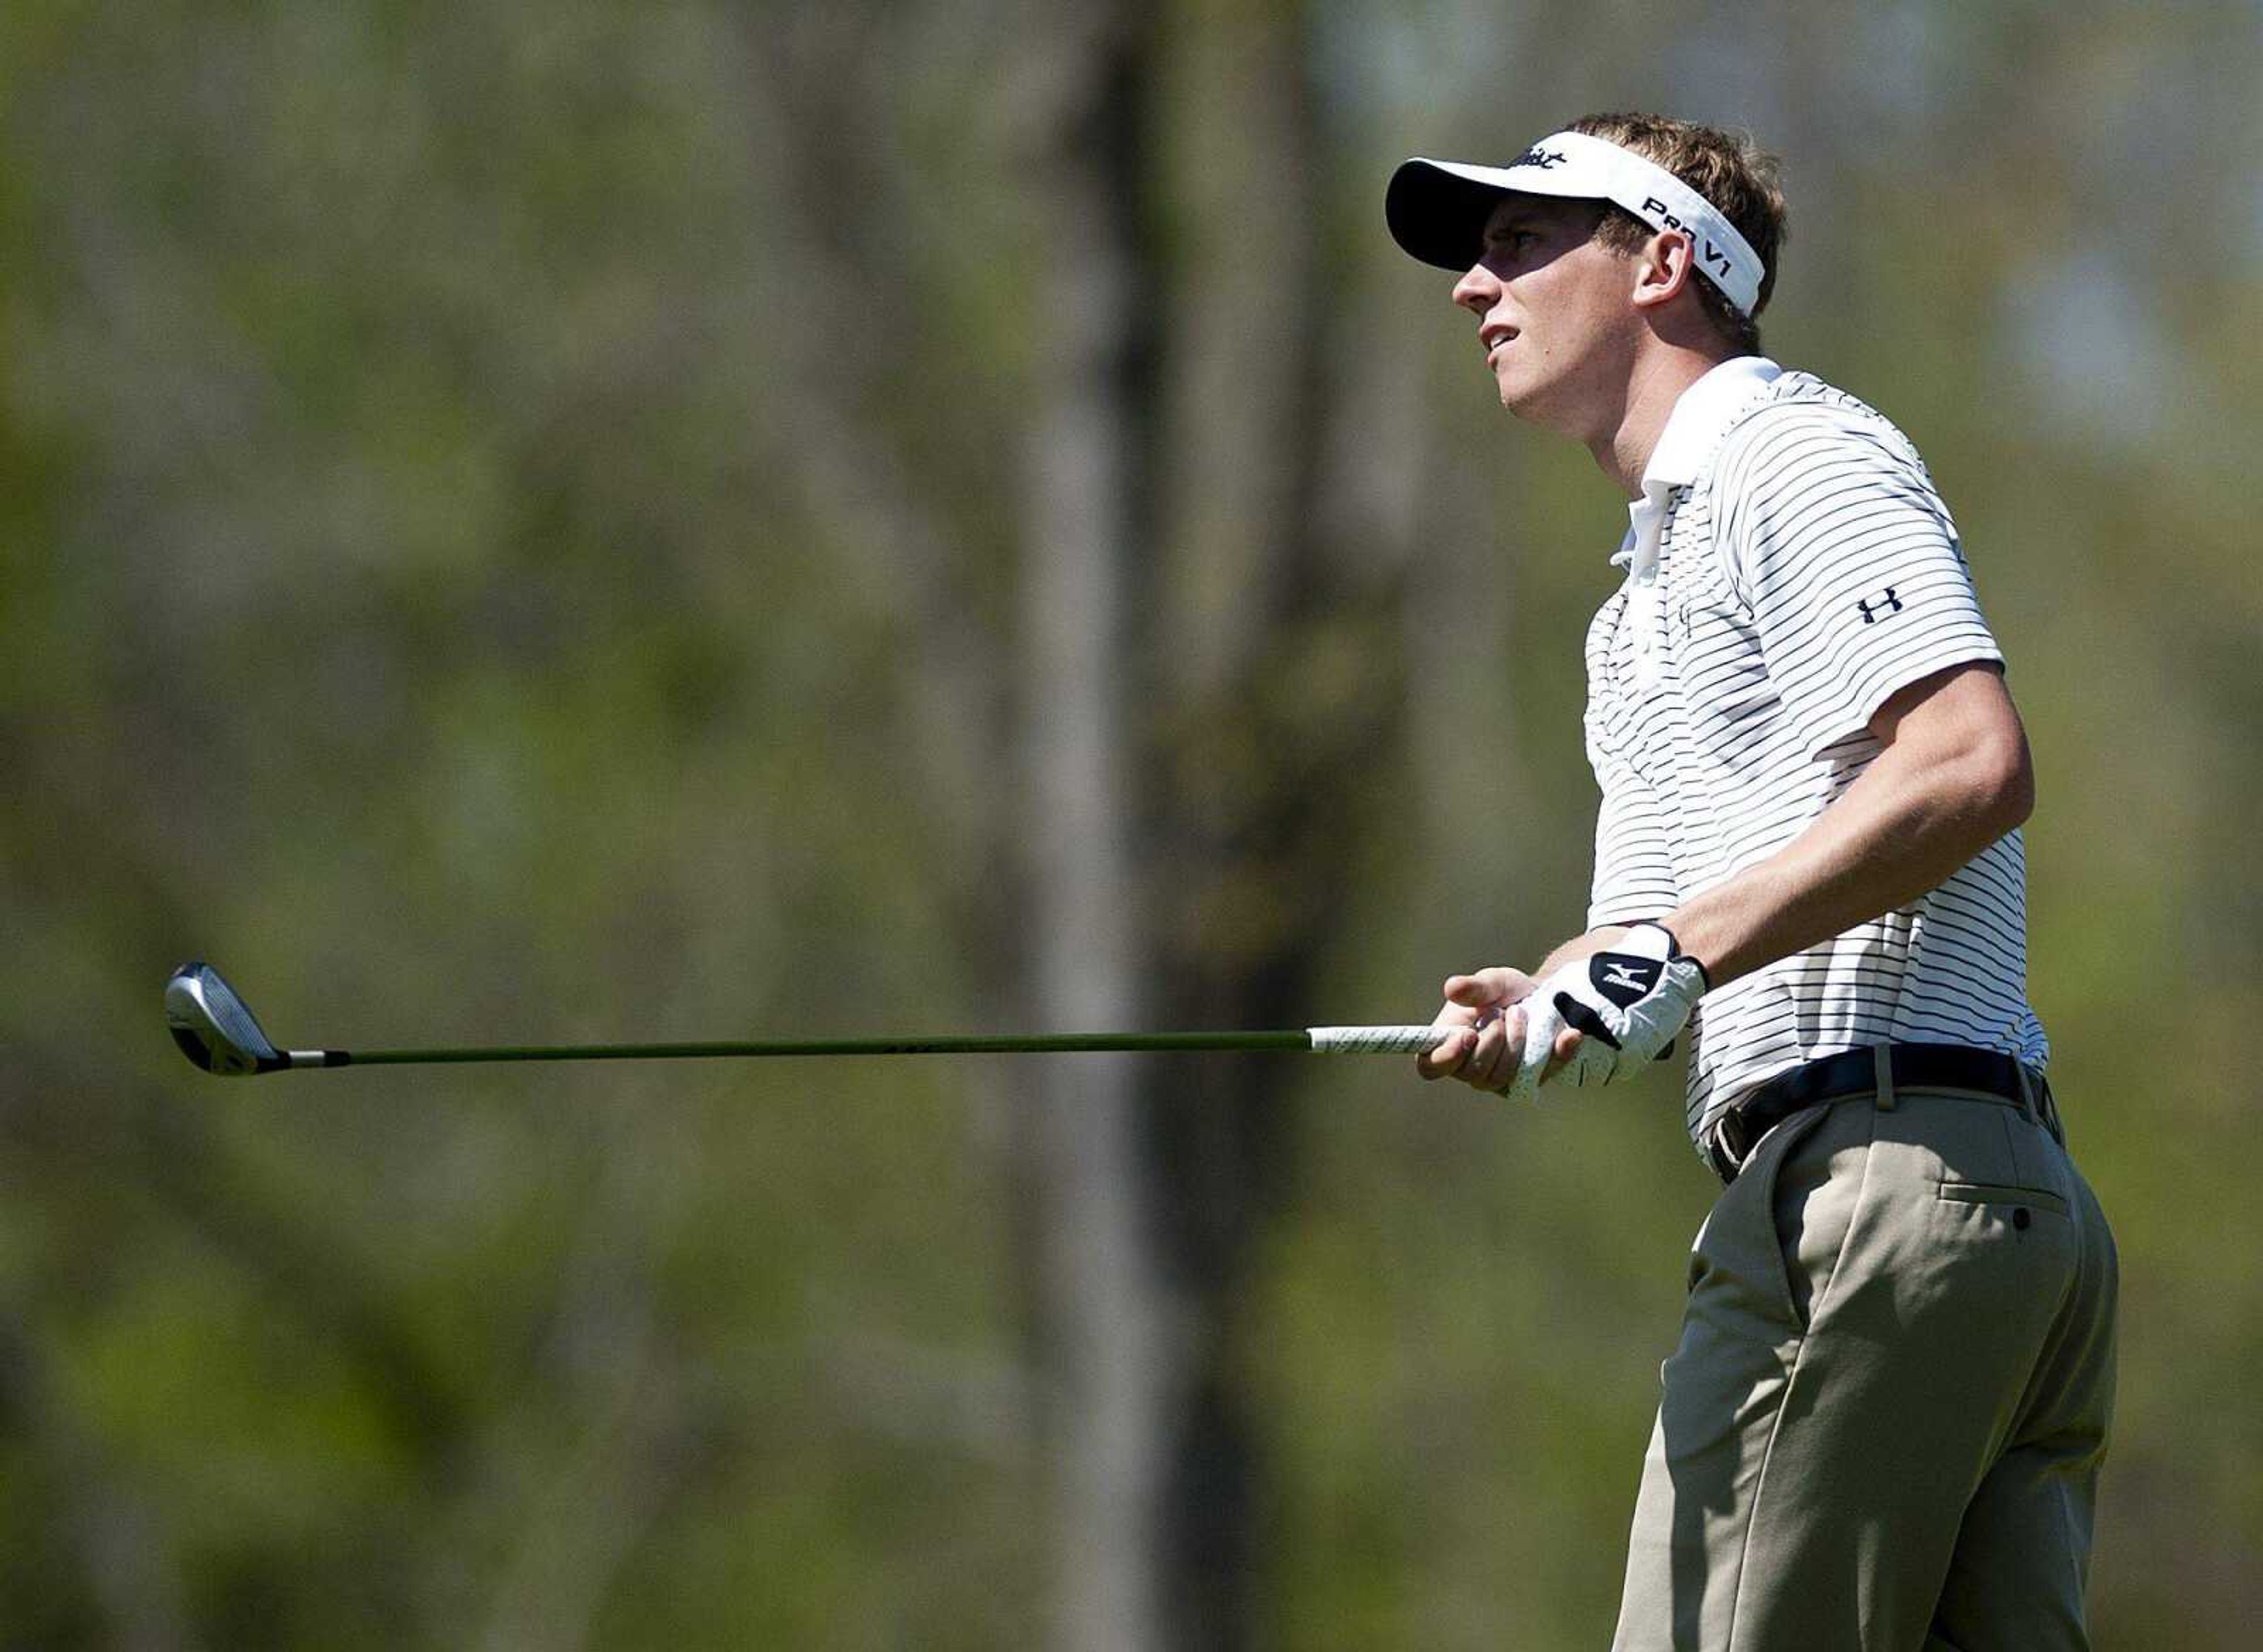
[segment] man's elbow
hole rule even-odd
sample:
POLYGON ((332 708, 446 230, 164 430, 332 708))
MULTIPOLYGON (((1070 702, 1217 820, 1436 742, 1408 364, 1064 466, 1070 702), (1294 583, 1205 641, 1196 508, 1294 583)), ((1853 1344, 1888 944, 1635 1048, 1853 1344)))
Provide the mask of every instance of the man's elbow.
POLYGON ((1932 777, 1929 789, 1956 837, 1975 853, 2021 826, 2031 815, 2035 799, 2032 758, 2022 723, 1997 669, 1976 663, 1949 670, 1912 685, 1887 703, 1873 723, 1873 733, 1890 750, 1908 750, 1915 772, 1932 777))
POLYGON ((2031 815, 2036 801, 2032 755, 2023 730, 2014 720, 2007 730, 1985 743, 1974 755, 1973 794, 1979 811, 1989 830, 1988 840, 1993 842, 2022 825, 2031 815))

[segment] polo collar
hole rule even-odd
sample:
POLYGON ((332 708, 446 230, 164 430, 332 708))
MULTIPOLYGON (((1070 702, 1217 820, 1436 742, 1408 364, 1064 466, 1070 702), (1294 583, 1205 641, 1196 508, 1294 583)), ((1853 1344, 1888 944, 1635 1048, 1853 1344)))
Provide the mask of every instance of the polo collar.
POLYGON ((1723 438, 1755 399, 1783 373, 1779 365, 1765 357, 1746 356, 1721 362, 1689 385, 1677 400, 1649 460, 1642 479, 1643 496, 1629 504, 1630 528, 1611 564, 1627 569, 1632 578, 1646 579, 1654 569, 1666 504, 1674 489, 1694 483, 1723 438))
POLYGON ((1782 374, 1782 368, 1767 357, 1747 356, 1724 360, 1688 387, 1677 401, 1648 462, 1643 478, 1645 493, 1656 483, 1669 488, 1694 483, 1710 454, 1753 398, 1782 374))

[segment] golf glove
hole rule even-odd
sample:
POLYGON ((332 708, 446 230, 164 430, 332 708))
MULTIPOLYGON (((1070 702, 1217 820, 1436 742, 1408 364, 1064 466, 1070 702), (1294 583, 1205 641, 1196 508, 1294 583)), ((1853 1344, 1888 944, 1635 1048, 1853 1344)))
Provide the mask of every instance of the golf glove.
MULTIPOLYGON (((1608 948, 1565 966, 1541 982, 1525 1005, 1529 1020, 1571 1027, 1584 1035, 1579 1051, 1548 1082, 1549 1086, 1602 1084, 1634 1076, 1652 1061, 1671 1054, 1674 1041, 1710 982, 1700 962, 1681 953, 1671 932, 1657 924, 1637 924, 1608 948)), ((1550 1046, 1527 1036, 1522 1069, 1511 1094, 1535 1085, 1550 1046)))
MULTIPOLYGON (((1536 989, 1517 1004, 1524 1018, 1518 1069, 1512 1079, 1497 1091, 1510 1101, 1532 1101, 1537 1097, 1543 1071, 1552 1054, 1555 1040, 1566 1025, 1544 993, 1536 989)), ((1552 1083, 1563 1082, 1561 1072, 1549 1081, 1552 1083)))

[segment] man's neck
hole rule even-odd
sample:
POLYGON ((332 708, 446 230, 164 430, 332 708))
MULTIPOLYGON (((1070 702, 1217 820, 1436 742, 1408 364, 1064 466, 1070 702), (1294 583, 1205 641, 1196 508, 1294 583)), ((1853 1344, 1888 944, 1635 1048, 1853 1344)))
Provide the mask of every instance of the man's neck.
POLYGON ((1642 478, 1681 395, 1726 357, 1680 346, 1643 352, 1630 376, 1627 396, 1616 425, 1592 437, 1587 444, 1600 468, 1633 500, 1642 496, 1642 478))

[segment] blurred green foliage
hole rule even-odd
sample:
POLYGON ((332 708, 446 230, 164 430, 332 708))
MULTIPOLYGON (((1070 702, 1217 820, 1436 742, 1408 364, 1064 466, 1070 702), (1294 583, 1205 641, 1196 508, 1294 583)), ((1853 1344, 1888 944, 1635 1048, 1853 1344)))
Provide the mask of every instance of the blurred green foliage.
MULTIPOLYGON (((282 1040, 370 1044, 1009 1025, 1023 949, 998 856, 1029 802, 1012 764, 1038 231, 1023 186, 1048 84, 1086 14, 995 5, 18 3, 0 21, 0 1639, 26 1646, 967 1646, 1043 1640, 1054 1538, 1026 1195, 995 1063, 342 1074, 224 1090, 183 1067, 161 1033, 156 987, 182 957, 219 960, 282 1040)), ((1139 211, 1176 309, 1240 282, 1311 284, 1300 418, 1323 565, 1353 572, 1263 706, 1153 698, 1156 770, 1232 798, 1287 775, 1356 806, 1324 888, 1251 881, 1186 905, 1224 967, 1261 955, 1285 902, 1333 909, 1308 1020, 1423 1015, 1450 968, 1535 956, 1580 921, 1593 798, 1578 750, 1578 636, 1607 590, 1620 507, 1587 463, 1500 416, 1442 290, 1382 235, 1380 184, 1406 153, 1497 155, 1587 107, 1651 106, 1753 127, 1788 157, 1795 224, 1768 343, 1881 407, 1920 442, 1958 517, 2037 750, 2032 977, 2078 1151, 2117 1223, 2126 1269, 2123 1399, 2093 1592, 2101 1645, 2235 1647, 2263 1589, 2263 1215, 2254 1201, 2263 608, 2246 489, 2263 409, 2263 206, 2223 181, 2258 145, 2254 7, 1664 6, 1220 4, 1154 12, 1173 69, 1144 91, 1155 187, 1139 211), (1314 130, 1314 212, 1295 245, 1225 237, 1245 28, 1292 28, 1314 130), (1319 774, 1312 751, 1383 682, 1394 685, 1387 761, 1319 774)), ((1287 1648, 1597 1644, 1690 1237, 1711 1189, 1677 1134, 1671 1083, 1511 1115, 1369 1065, 1257 1070, 1288 1095, 1283 1199, 1255 1239, 1245 1308, 1217 1333, 1262 1444, 1253 1641, 1287 1648)), ((1174 599, 1201 609, 1211 559, 1174 546, 1174 599)), ((1178 412, 1180 481, 1202 475, 1200 398, 1178 412)))

